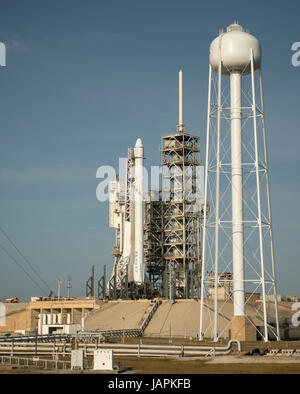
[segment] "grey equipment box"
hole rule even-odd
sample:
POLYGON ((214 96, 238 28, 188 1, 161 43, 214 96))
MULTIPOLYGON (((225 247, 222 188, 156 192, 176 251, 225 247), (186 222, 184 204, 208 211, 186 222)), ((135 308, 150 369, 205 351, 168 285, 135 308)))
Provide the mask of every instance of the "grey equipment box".
POLYGON ((79 369, 83 370, 84 368, 84 351, 82 350, 72 350, 71 353, 71 369, 79 369))

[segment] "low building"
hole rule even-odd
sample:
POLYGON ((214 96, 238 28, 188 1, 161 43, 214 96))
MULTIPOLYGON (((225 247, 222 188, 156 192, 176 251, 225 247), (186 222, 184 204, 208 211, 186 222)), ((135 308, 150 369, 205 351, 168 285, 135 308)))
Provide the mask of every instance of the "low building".
POLYGON ((38 334, 48 334, 54 332, 72 333, 73 331, 84 330, 85 320, 90 312, 99 309, 102 302, 94 297, 65 299, 61 298, 39 298, 33 297, 29 303, 5 304, 5 318, 4 325, 0 326, 0 334, 11 333, 30 333, 35 332, 38 328, 38 334))

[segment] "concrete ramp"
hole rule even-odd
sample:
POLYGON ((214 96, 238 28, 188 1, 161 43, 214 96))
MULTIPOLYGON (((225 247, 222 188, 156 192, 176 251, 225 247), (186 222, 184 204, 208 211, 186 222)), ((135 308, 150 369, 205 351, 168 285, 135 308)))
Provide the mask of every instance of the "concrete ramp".
POLYGON ((145 336, 162 337, 188 337, 190 336, 195 337, 199 329, 199 302, 192 300, 178 300, 173 304, 168 301, 163 301, 152 318, 144 334, 145 336))
POLYGON ((100 309, 89 314, 85 321, 85 330, 110 330, 131 329, 139 328, 152 307, 149 300, 138 300, 136 301, 119 300, 115 301, 110 301, 101 305, 100 309))
POLYGON ((11 316, 11 315, 25 311, 28 307, 28 303, 5 303, 6 312, 6 316, 11 316))
MULTIPOLYGON (((199 335, 200 321, 200 300, 178 300, 174 303, 164 299, 154 314, 143 334, 149 337, 168 337, 195 338, 199 335)), ((133 301, 117 300, 101 304, 100 309, 92 312, 88 316, 85 323, 85 330, 111 330, 136 329, 140 328, 143 321, 150 311, 153 306, 149 300, 139 300, 133 301)), ((218 331, 219 337, 227 339, 230 337, 231 323, 233 312, 233 305, 231 300, 218 302, 218 331)), ((205 338, 212 338, 214 331, 214 300, 206 299, 204 303, 204 313, 203 330, 205 338)), ((262 304, 260 301, 255 303, 250 303, 246 305, 246 313, 251 319, 255 326, 263 326, 263 315, 262 304)), ((274 307, 271 302, 268 306, 268 311, 272 316, 274 312, 274 307)), ((284 305, 278 309, 283 310, 285 314, 289 314, 288 306, 284 305)))
MULTIPOLYGON (((177 300, 173 305, 170 301, 163 301, 154 315, 145 332, 145 336, 162 337, 182 337, 187 338, 191 337, 195 338, 199 334, 200 320, 200 301, 194 300, 177 300)), ((233 312, 233 306, 231 301, 223 302, 219 300, 219 317, 218 328, 219 336, 225 338, 229 338, 231 326, 231 319, 233 312)), ((206 300, 204 306, 204 315, 203 330, 207 338, 212 337, 214 329, 214 305, 213 300, 206 300)), ((246 306, 246 313, 252 320, 255 325, 262 325, 262 321, 255 311, 255 307, 250 304, 246 306)))

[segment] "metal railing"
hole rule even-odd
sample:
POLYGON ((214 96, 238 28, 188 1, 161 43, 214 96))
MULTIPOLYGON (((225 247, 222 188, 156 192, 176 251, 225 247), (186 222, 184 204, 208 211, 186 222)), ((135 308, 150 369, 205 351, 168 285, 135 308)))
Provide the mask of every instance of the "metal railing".
POLYGON ((37 368, 39 367, 45 369, 63 369, 63 370, 72 368, 71 367, 71 363, 70 361, 60 360, 52 360, 44 359, 34 360, 33 358, 29 358, 12 356, 0 356, 0 363, 1 365, 5 365, 19 367, 23 367, 27 368, 32 366, 37 368))
POLYGON ((155 301, 153 306, 152 307, 150 311, 144 320, 140 328, 142 334, 143 334, 148 325, 157 309, 160 304, 160 302, 159 301, 155 301))
POLYGON ((35 341, 42 342, 53 342, 63 340, 70 340, 73 336, 69 334, 49 334, 47 335, 28 335, 18 336, 4 337, 0 337, 0 344, 3 342, 7 343, 8 342, 37 342, 35 341))
POLYGON ((241 349, 241 343, 236 340, 232 340, 228 342, 227 346, 222 347, 208 346, 178 345, 174 345, 130 344, 102 344, 98 347, 101 348, 113 350, 115 355, 120 356, 159 356, 166 357, 170 356, 185 357, 209 356, 228 355, 233 351, 233 344, 237 344, 237 349, 240 353, 241 349))
POLYGON ((96 331, 98 330, 93 331, 77 332, 77 333, 73 335, 73 337, 78 338, 83 338, 88 337, 95 338, 103 336, 104 338, 111 337, 119 337, 123 336, 130 337, 134 337, 141 336, 142 332, 140 328, 136 329, 124 329, 114 330, 96 331))
MULTIPOLYGON (((83 349, 85 356, 93 355, 95 349, 108 349, 113 350, 115 355, 120 356, 162 356, 166 357, 171 356, 185 357, 198 356, 227 355, 231 353, 233 349, 233 344, 237 344, 237 350, 241 352, 241 345, 239 341, 231 340, 225 347, 207 346, 185 345, 162 345, 144 344, 140 343, 136 344, 122 344, 118 343, 114 344, 98 343, 77 343, 77 349, 83 349)), ((71 354, 72 347, 72 343, 54 343, 51 345, 48 343, 39 343, 35 345, 27 342, 23 343, 17 343, 10 342, 0 344, 0 354, 4 354, 12 356, 17 355, 31 354, 42 355, 61 355, 65 356, 71 354)))

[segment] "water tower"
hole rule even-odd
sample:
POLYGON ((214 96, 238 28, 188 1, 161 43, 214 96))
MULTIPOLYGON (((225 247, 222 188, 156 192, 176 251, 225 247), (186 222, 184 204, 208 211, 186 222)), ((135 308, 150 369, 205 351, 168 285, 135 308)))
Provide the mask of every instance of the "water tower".
POLYGON ((250 340, 260 336, 267 342, 271 336, 279 340, 278 312, 270 198, 268 164, 261 64, 261 47, 258 40, 237 23, 233 23, 211 43, 210 52, 205 181, 205 195, 203 229, 200 329, 200 340, 206 336, 209 328, 216 342, 226 330, 226 323, 219 324, 220 318, 231 310, 232 318, 228 321, 231 331, 231 337, 235 339, 250 340), (210 293, 212 316, 211 323, 205 321, 208 296, 208 289, 214 289, 210 293), (221 297, 220 288, 226 289, 226 297, 221 297), (275 325, 270 325, 271 320, 276 321, 275 325))

